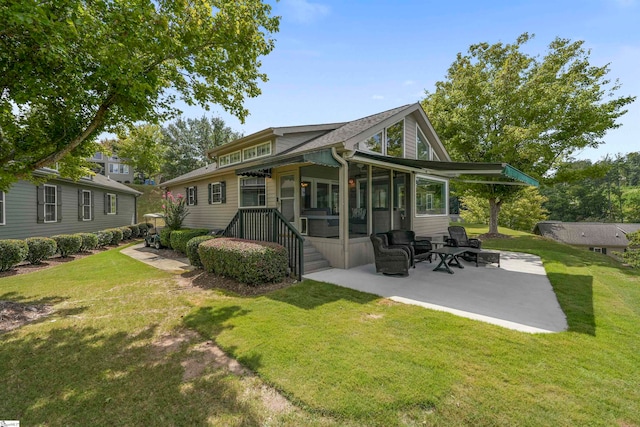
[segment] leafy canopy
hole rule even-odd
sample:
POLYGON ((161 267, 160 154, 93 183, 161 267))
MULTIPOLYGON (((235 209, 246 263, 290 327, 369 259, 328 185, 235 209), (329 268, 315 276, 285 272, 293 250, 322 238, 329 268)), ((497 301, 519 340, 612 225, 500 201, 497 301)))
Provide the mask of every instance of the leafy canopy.
POLYGON ((279 18, 270 16, 271 7, 259 0, 154 0, 72 0, 45 2, 25 0, 0 7, 0 187, 5 189, 17 179, 29 178, 35 169, 61 161, 68 165, 67 175, 79 177, 87 172, 79 160, 95 152, 96 146, 87 147, 103 131, 117 132, 119 127, 141 121, 154 123, 176 115, 175 101, 180 100, 189 105, 199 104, 206 108, 213 102, 243 120, 248 113, 243 105, 245 98, 260 95, 259 82, 268 79, 260 70, 260 58, 273 50, 275 41, 269 35, 278 31, 279 18))
POLYGON ((114 144, 114 151, 121 159, 126 159, 126 163, 132 167, 136 173, 140 173, 145 177, 153 177, 160 171, 165 151, 164 141, 160 126, 152 124, 143 124, 135 127, 120 137, 114 144))

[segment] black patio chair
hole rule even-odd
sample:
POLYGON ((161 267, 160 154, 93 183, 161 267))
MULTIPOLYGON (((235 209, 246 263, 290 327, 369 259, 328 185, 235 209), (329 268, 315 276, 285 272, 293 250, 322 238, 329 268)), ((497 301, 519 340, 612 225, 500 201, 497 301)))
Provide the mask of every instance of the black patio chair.
POLYGON ((388 275, 399 275, 408 276, 411 265, 411 253, 409 249, 405 247, 398 247, 390 248, 388 242, 387 233, 371 234, 370 239, 373 245, 376 270, 376 272, 388 275))
POLYGON ((409 247, 412 255, 412 266, 416 267, 414 262, 428 260, 430 263, 432 260, 432 256, 431 252, 432 248, 431 242, 427 240, 416 241, 415 232, 411 230, 392 230, 385 233, 387 234, 390 247, 404 245, 409 247))
MULTIPOLYGON (((481 249, 481 240, 474 238, 468 238, 465 227, 459 226, 449 226, 448 230, 450 237, 445 239, 445 245, 455 247, 467 247, 475 249, 481 249)), ((477 258, 477 254, 463 253, 462 258, 468 261, 472 261, 477 258)))

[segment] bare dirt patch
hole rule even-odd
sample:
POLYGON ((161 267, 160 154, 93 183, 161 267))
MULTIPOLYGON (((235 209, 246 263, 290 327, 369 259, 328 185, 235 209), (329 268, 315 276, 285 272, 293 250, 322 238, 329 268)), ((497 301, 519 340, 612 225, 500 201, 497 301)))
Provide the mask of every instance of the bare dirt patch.
POLYGON ((258 296, 266 294, 276 290, 288 287, 297 282, 294 278, 286 278, 282 282, 276 283, 267 283, 253 286, 242 283, 230 278, 215 275, 211 273, 207 273, 202 270, 196 270, 183 273, 179 282, 184 285, 189 282, 192 286, 204 289, 219 289, 224 291, 228 291, 241 296, 258 296))
POLYGON ((31 304, 0 300, 0 334, 20 327, 50 314, 54 311, 51 306, 43 304, 31 304))

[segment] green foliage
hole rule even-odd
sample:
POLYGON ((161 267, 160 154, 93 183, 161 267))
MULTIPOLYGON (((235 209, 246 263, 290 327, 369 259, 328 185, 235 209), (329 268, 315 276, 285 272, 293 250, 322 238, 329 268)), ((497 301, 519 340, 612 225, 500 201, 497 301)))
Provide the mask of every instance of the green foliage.
POLYGON ((172 229, 168 227, 164 227, 160 232, 160 242, 162 246, 169 248, 171 248, 171 235, 173 230, 172 229))
POLYGON ((114 150, 120 158, 127 159, 127 163, 137 172, 142 173, 144 177, 154 177, 160 170, 165 148, 163 141, 163 136, 160 126, 152 124, 137 125, 118 139, 115 144, 114 150))
POLYGON ((40 264, 42 260, 47 259, 55 255, 57 251, 57 245, 55 240, 45 237, 34 237, 25 239, 25 241, 28 247, 28 254, 25 259, 31 264, 40 264))
POLYGON ((148 230, 149 229, 148 224, 143 222, 144 223, 139 223, 135 225, 138 227, 139 232, 139 236, 141 237, 146 235, 148 230))
POLYGON ((173 230, 170 236, 170 240, 171 248, 183 254, 186 254, 187 248, 187 243, 193 238, 199 236, 207 235, 211 231, 207 229, 181 229, 179 230, 173 230))
POLYGON ((87 252, 96 249, 98 246, 98 236, 93 233, 76 233, 82 240, 82 244, 80 250, 82 252, 87 252))
POLYGON ((56 242, 58 251, 63 258, 80 252, 82 245, 82 237, 76 234, 65 234, 61 235, 57 235, 50 237, 56 242))
MULTIPOLYGON (((608 65, 600 67, 589 65, 589 51, 583 48, 584 42, 557 38, 551 42, 545 55, 541 57, 524 53, 524 47, 532 37, 525 32, 512 44, 495 44, 481 43, 470 46, 467 54, 459 53, 448 71, 446 80, 437 82, 435 92, 428 93, 422 104, 433 125, 453 160, 471 162, 505 162, 538 179, 542 177, 559 161, 581 149, 600 145, 607 130, 619 127, 618 118, 626 113, 625 106, 634 101, 634 97, 617 97, 618 83, 611 85, 607 75, 609 71, 608 65)), ((483 184, 471 184, 467 188, 474 196, 488 198, 491 206, 490 232, 496 231, 501 204, 518 197, 521 188, 516 186, 483 184)))
POLYGON ((192 266, 199 268, 203 267, 198 250, 199 245, 203 242, 216 238, 215 236, 207 235, 200 236, 194 237, 187 242, 186 249, 186 254, 192 266))
POLYGON ((129 240, 132 236, 132 229, 127 226, 121 226, 123 227, 119 227, 123 235, 122 239, 125 240, 129 240))
POLYGON ((130 238, 136 238, 140 237, 140 227, 137 225, 128 225, 130 226, 126 226, 131 230, 131 234, 130 238))
POLYGON ((109 243, 107 244, 112 245, 118 245, 123 239, 123 233, 121 229, 117 228, 110 228, 103 231, 107 231, 111 233, 111 239, 109 243))
POLYGON ((165 217, 165 226, 173 230, 177 230, 180 229, 185 219, 189 214, 184 195, 180 194, 174 197, 171 192, 167 192, 166 195, 163 195, 164 203, 162 206, 165 217))
POLYGON ((250 285, 258 285, 262 283, 277 282, 283 280, 286 275, 288 265, 287 252, 283 246, 269 242, 248 241, 239 239, 219 238, 201 243, 198 248, 200 258, 205 270, 222 276, 229 277, 250 285))
POLYGON ((179 113, 174 103, 179 99, 188 105, 198 104, 208 109, 211 104, 220 106, 243 121, 249 112, 243 106, 246 99, 260 95, 259 84, 268 78, 260 70, 262 58, 274 49, 273 33, 278 32, 279 18, 271 16, 271 6, 259 0, 180 1, 168 0, 133 2, 123 0, 99 1, 69 0, 45 2, 4 2, 0 16, 0 86, 3 90, 0 102, 0 189, 6 189, 18 179, 31 178, 33 170, 61 161, 63 176, 80 177, 88 172, 81 168, 83 161, 97 149, 92 145, 97 135, 105 131, 112 132, 137 122, 159 122, 179 113))
POLYGON ((95 233, 98 239, 98 243, 97 247, 102 248, 110 244, 113 238, 113 232, 108 229, 106 230, 102 230, 95 233))
POLYGON ((0 272, 10 270, 11 268, 25 260, 29 253, 29 247, 25 241, 16 239, 8 239, 4 240, 0 240, 0 272))
POLYGON ((626 251, 622 255, 625 262, 632 266, 636 268, 640 268, 640 230, 627 234, 626 236, 629 241, 629 245, 626 251))
POLYGON ((225 124, 221 118, 215 117, 209 119, 203 117, 199 119, 179 119, 163 128, 164 142, 167 147, 162 167, 163 178, 171 179, 204 166, 208 164, 207 151, 242 137, 241 133, 235 132, 225 124))

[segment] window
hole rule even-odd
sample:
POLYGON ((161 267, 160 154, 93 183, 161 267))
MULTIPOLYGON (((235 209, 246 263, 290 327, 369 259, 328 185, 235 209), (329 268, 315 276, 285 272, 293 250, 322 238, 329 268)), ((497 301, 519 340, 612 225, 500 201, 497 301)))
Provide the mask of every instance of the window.
POLYGON ((242 157, 241 151, 237 151, 232 153, 221 156, 218 159, 218 163, 219 167, 225 166, 237 163, 241 163, 242 157))
POLYGON ((224 203, 224 182, 215 182, 209 184, 209 204, 219 204, 224 203))
POLYGON ((109 166, 109 173, 118 174, 129 174, 129 166, 124 164, 116 163, 110 163, 109 166))
POLYGON ((96 152, 94 155, 94 159, 98 160, 102 160, 103 158, 103 153, 101 152, 96 152))
POLYGON ((446 215, 448 202, 447 181, 440 181, 422 176, 417 176, 416 179, 415 193, 416 207, 416 215, 446 215))
POLYGON ((376 152, 382 154, 383 154, 382 147, 382 132, 379 133, 371 137, 365 141, 365 147, 370 151, 376 152))
POLYGON ((91 191, 85 190, 81 190, 81 199, 82 221, 92 221, 92 211, 91 207, 92 203, 91 202, 92 196, 91 191))
POLYGON ((109 193, 107 193, 105 199, 105 210, 106 214, 117 214, 117 195, 109 193))
POLYGON ((187 187, 186 190, 186 204, 190 206, 197 205, 197 187, 193 186, 191 187, 187 187))
POLYGON ((419 127, 417 127, 416 138, 416 145, 417 159, 422 160, 431 160, 432 149, 423 133, 422 132, 419 127))
MULTIPOLYGON (((369 138, 363 143, 363 149, 389 156, 399 157, 403 157, 404 153, 404 119, 403 119, 369 138)), ((357 147, 361 147, 359 143, 357 147)))
POLYGON ((54 185, 48 185, 44 184, 44 222, 46 223, 57 222, 57 187, 54 185))
POLYGON ((5 193, 1 191, 0 192, 0 225, 5 225, 5 193))
POLYGON ((243 150, 243 161, 251 160, 252 159, 267 156, 271 154, 271 142, 265 143, 250 147, 243 150))
POLYGON ((250 177, 246 178, 240 178, 240 207, 266 207, 266 182, 264 177, 250 177))

